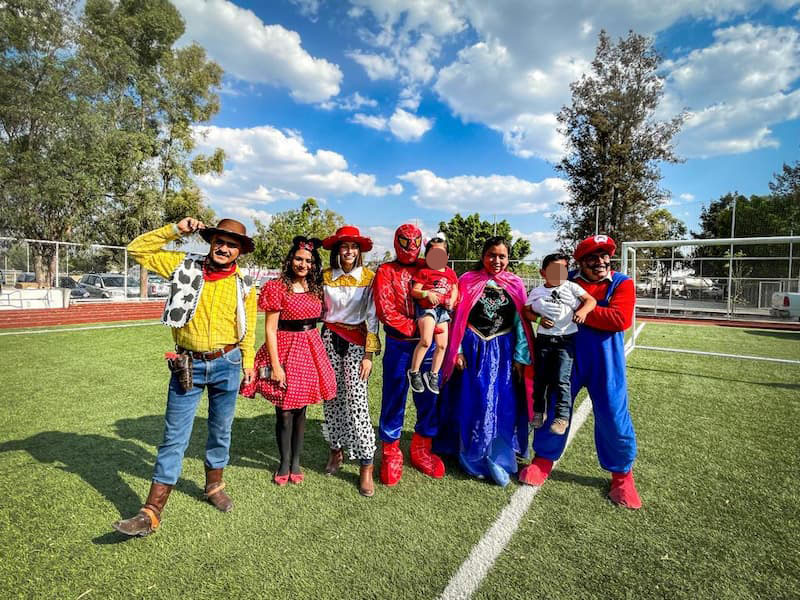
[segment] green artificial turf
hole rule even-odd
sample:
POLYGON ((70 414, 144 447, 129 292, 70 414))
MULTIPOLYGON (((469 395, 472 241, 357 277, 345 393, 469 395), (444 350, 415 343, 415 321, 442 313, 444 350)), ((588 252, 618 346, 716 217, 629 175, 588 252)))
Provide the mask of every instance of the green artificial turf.
MULTIPOLYGON (((170 345, 168 332, 160 326, 0 336, 2 407, 0 423, 0 587, 11 598, 429 598, 437 596, 519 486, 501 488, 466 477, 451 460, 444 480, 433 481, 407 466, 402 482, 393 489, 378 484, 374 499, 364 499, 357 494, 358 465, 350 461, 336 477, 322 475, 328 452, 321 434, 322 407, 311 407, 303 462, 307 477, 303 485, 278 488, 269 479, 277 464, 273 409, 262 400, 239 399, 226 481, 236 508, 224 515, 202 501, 205 400, 200 406, 181 478, 165 510, 160 531, 146 538, 124 539, 110 529, 112 520, 135 513, 146 493, 162 429, 167 376, 162 354, 170 345)), ((495 598, 584 597, 788 598, 800 595, 798 552, 798 441, 800 437, 800 367, 637 350, 629 358, 629 381, 640 450, 636 473, 645 508, 637 513, 615 508, 604 498, 608 480, 595 461, 590 418, 523 519, 523 523, 476 595, 495 598)), ((647 324, 639 343, 736 347, 763 355, 800 357, 800 338, 731 329, 647 324)), ((377 423, 380 399, 380 360, 370 383, 372 419, 377 423)), ((413 404, 408 408, 402 445, 406 451, 414 421, 413 404)), ((259 319, 259 344, 263 338, 263 318, 259 319)))

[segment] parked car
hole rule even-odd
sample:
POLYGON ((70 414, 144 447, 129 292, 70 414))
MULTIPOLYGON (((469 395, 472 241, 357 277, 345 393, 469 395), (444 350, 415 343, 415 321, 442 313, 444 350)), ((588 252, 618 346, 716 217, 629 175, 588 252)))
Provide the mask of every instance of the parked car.
MULTIPOLYGON (((100 297, 104 298, 119 299, 125 299, 125 287, 126 283, 124 275, 119 273, 90 273, 82 276, 79 283, 86 288, 100 293, 100 297)), ((139 297, 139 282, 133 278, 128 278, 127 283, 127 298, 133 298, 139 297)))
POLYGON ((70 297, 76 299, 84 299, 89 298, 91 294, 86 287, 83 286, 70 277, 66 276, 60 276, 58 279, 58 285, 54 287, 70 290, 70 297))
POLYGON ((14 287, 19 289, 32 288, 37 287, 36 281, 36 277, 34 272, 22 272, 17 275, 16 280, 14 287))
POLYGON ((790 292, 777 292, 772 294, 770 310, 771 315, 780 317, 800 320, 800 293, 790 292))
POLYGON ((162 277, 156 274, 148 274, 147 293, 149 297, 165 297, 169 295, 170 287, 169 282, 162 277))

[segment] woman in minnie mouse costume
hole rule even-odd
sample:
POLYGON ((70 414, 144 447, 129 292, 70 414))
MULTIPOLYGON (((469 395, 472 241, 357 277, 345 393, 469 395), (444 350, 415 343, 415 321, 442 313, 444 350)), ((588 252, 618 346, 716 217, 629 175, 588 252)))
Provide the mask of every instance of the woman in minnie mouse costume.
MULTIPOLYGON (((624 331, 631 326, 635 302, 635 291, 633 282, 627 275, 610 270, 610 259, 615 253, 616 245, 613 239, 605 235, 594 235, 583 240, 576 248, 573 255, 580 269, 570 274, 570 278, 587 291, 597 302, 597 306, 579 327, 576 337, 576 349, 571 385, 573 400, 582 387, 586 387, 592 400, 595 424, 595 442, 600 466, 612 474, 609 498, 614 503, 629 509, 640 509, 642 504, 634 482, 632 467, 637 451, 635 434, 628 406, 624 341, 624 331)), ((567 435, 557 435, 544 428, 536 431, 533 444, 535 457, 532 463, 520 472, 519 481, 531 485, 541 485, 548 477, 555 461, 559 459, 565 447, 567 435)), ((554 402, 549 402, 548 421, 554 418, 554 402)))
POLYGON ((299 484, 305 479, 300 464, 306 421, 306 407, 336 397, 336 378, 316 326, 321 318, 323 303, 322 268, 318 249, 322 241, 297 235, 285 260, 281 277, 263 284, 257 306, 266 313, 265 342, 255 356, 255 366, 259 374, 253 381, 243 383, 240 394, 253 399, 258 392, 276 406, 276 435, 280 458, 280 465, 272 480, 281 487, 288 482, 299 484))
MULTIPOLYGON (((384 325, 386 337, 383 364, 382 404, 379 425, 379 434, 382 441, 383 453, 380 475, 381 482, 389 486, 396 485, 402 477, 403 456, 399 446, 409 385, 406 373, 418 340, 414 303, 411 294, 411 281, 416 270, 425 263, 418 259, 423 237, 421 231, 414 224, 403 224, 396 230, 394 241, 396 260, 378 266, 374 282, 374 293, 377 316, 384 325)), ((445 470, 442 460, 431 451, 432 439, 438 431, 437 396, 426 389, 421 393, 412 393, 418 414, 410 447, 411 464, 425 474, 435 478, 443 478, 445 470)), ((423 370, 430 370, 431 355, 435 345, 432 344, 423 362, 423 370)))

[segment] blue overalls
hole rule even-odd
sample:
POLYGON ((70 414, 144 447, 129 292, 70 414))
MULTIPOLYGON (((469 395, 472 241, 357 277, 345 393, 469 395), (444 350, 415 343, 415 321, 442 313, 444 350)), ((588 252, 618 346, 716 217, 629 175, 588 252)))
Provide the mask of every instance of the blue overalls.
MULTIPOLYGON (((574 400, 581 388, 586 387, 591 397, 595 419, 595 441, 599 462, 602 468, 610 472, 625 473, 631 469, 637 450, 635 434, 628 407, 624 342, 624 332, 610 332, 579 325, 576 341, 575 361, 571 381, 571 392, 574 408, 574 400)), ((553 421, 555 401, 551 396, 547 409, 548 415, 544 427, 535 431, 533 446, 536 455, 554 461, 560 458, 565 447, 569 430, 563 435, 557 435, 550 432, 547 424, 553 421)), ((604 300, 598 300, 598 306, 607 307, 618 285, 629 278, 625 275, 614 272, 604 300)), ((570 279, 575 277, 571 272, 570 279)))

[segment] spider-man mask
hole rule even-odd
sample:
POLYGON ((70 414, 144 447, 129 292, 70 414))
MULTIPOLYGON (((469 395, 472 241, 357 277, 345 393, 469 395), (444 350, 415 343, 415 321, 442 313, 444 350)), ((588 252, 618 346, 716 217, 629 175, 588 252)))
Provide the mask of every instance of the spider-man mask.
POLYGON ((398 262, 405 264, 411 264, 417 261, 420 252, 422 240, 422 235, 420 229, 412 224, 403 224, 395 231, 394 246, 398 262))

